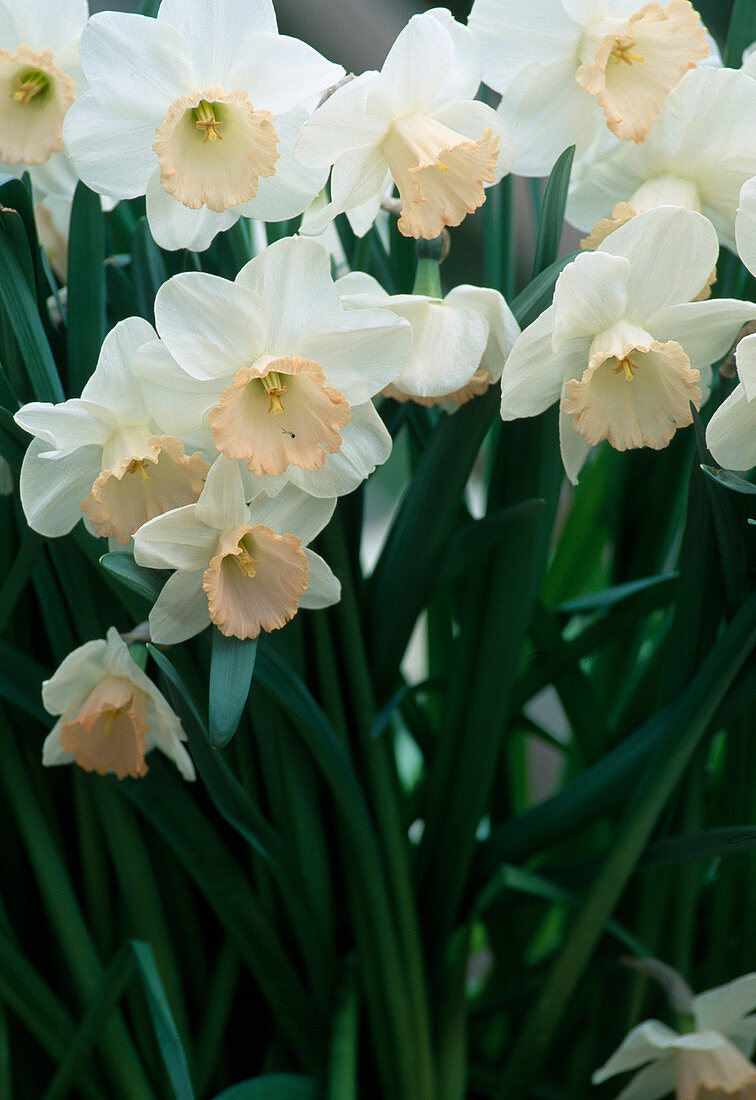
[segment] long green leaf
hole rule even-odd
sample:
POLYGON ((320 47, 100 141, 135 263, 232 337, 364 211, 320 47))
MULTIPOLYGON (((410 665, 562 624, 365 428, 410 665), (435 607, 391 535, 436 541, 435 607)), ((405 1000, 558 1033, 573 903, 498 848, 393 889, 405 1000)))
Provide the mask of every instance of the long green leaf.
POLYGON ((24 536, 18 554, 10 571, 7 575, 0 589, 0 632, 4 631, 19 599, 23 593, 32 571, 45 545, 45 538, 28 528, 24 536))
POLYGON ((560 156, 556 162, 549 177, 544 193, 538 230, 533 271, 534 279, 556 261, 564 224, 564 217, 571 172, 576 146, 570 145, 560 156))
POLYGON ((736 69, 740 68, 744 51, 756 38, 756 9, 753 4, 753 0, 734 0, 725 50, 724 61, 725 66, 736 69))
POLYGON ((132 240, 132 264, 131 268, 140 314, 151 323, 154 323, 154 302, 158 289, 168 278, 168 273, 162 253, 151 235, 146 217, 142 217, 138 222, 132 240))
POLYGON ((138 971, 146 997, 160 1051, 176 1100, 194 1100, 194 1094, 185 1055, 150 945, 142 941, 132 940, 129 945, 136 961, 138 971))
POLYGON ((242 1082, 227 1089, 216 1096, 213 1100, 320 1100, 321 1092, 318 1082, 314 1078, 288 1074, 269 1074, 242 1082))
POLYGON ((730 471, 707 464, 702 464, 701 469, 717 484, 742 494, 749 495, 756 495, 756 485, 738 476, 730 471))
POLYGON ((209 686, 209 731, 210 743, 216 747, 223 747, 231 740, 236 731, 242 714, 246 705, 255 663, 258 640, 253 638, 242 641, 234 637, 227 637, 215 628, 212 632, 212 644, 209 686))
POLYGON ((546 502, 542 499, 533 499, 496 511, 478 520, 474 520, 461 527, 452 535, 446 548, 436 584, 438 589, 451 582, 468 569, 478 568, 485 557, 497 548, 498 544, 521 525, 525 526, 543 510, 546 502))
POLYGON ((100 198, 79 180, 74 195, 70 221, 68 267, 67 338, 68 388, 70 396, 78 396, 95 368, 105 334, 105 246, 104 223, 100 198))
POLYGON ((143 568, 137 564, 131 554, 117 551, 105 553, 99 560, 102 567, 133 591, 152 603, 157 599, 168 575, 168 571, 143 568))
POLYGON ((65 396, 45 332, 29 282, 15 252, 6 224, 8 219, 20 217, 13 212, 0 214, 0 299, 8 315, 28 377, 32 393, 37 400, 57 402, 63 401, 65 396))

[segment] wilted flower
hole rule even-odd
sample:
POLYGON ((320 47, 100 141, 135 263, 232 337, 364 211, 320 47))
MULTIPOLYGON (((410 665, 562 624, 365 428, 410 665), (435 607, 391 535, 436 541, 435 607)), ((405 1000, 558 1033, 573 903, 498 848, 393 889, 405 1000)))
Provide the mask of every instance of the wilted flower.
POLYGON ((21 499, 29 525, 41 534, 54 537, 68 533, 84 513, 96 534, 126 543, 141 524, 164 511, 197 500, 209 465, 199 450, 188 456, 180 439, 164 431, 166 420, 146 403, 135 366, 143 346, 157 339, 153 327, 136 316, 120 322, 105 338, 96 370, 83 389, 82 397, 57 404, 34 402, 23 406, 14 417, 19 425, 36 437, 27 451, 20 475, 21 499))
POLYGON ((592 1081, 597 1085, 615 1074, 642 1067, 616 1100, 660 1100, 674 1091, 677 1100, 698 1100, 718 1096, 750 1100, 756 1096, 756 1067, 749 1061, 756 1039, 756 1014, 746 1015, 756 1007, 756 974, 750 974, 693 998, 692 1030, 680 1034, 657 1020, 648 1020, 633 1029, 610 1059, 593 1074, 592 1081))
POLYGON ((660 449, 668 444, 678 427, 691 423, 690 402, 697 408, 701 402, 700 374, 729 349, 743 323, 756 317, 756 305, 732 299, 693 301, 709 277, 718 256, 718 242, 714 228, 702 215, 681 208, 661 207, 638 215, 606 238, 596 252, 582 254, 564 269, 557 282, 552 305, 520 336, 509 355, 502 378, 502 417, 506 420, 535 415, 560 400, 560 441, 567 476, 574 482, 591 446, 605 439, 618 450, 644 446, 660 449))
POLYGON ((707 56, 709 48, 704 27, 688 0, 673 0, 664 8, 657 2, 638 7, 638 0, 487 0, 475 0, 468 23, 481 45, 484 81, 503 95, 499 113, 514 135, 517 153, 514 170, 523 175, 546 175, 563 148, 574 143, 581 157, 601 133, 604 121, 619 139, 643 141, 665 97, 688 69, 707 56))
POLYGON ((174 762, 184 778, 195 779, 193 765, 182 743, 186 738, 180 721, 158 689, 134 661, 115 628, 110 627, 106 640, 89 641, 68 655, 50 679, 43 682, 42 690, 43 703, 49 713, 61 716, 46 739, 43 748, 43 765, 54 765, 75 762, 86 770, 103 774, 114 772, 119 779, 143 777, 149 769, 144 756, 156 747, 174 762))
POLYGON ((480 57, 472 35, 442 8, 414 16, 395 41, 380 72, 368 72, 340 88, 310 117, 294 150, 299 161, 314 168, 333 167, 330 205, 304 217, 303 232, 320 233, 333 217, 345 210, 355 233, 360 237, 370 229, 393 178, 402 203, 399 230, 407 236, 435 239, 445 226, 456 226, 485 201, 484 188, 498 181, 510 170, 514 152, 510 136, 495 111, 474 99, 481 81, 480 57))
POLYGON ((81 61, 92 91, 81 97, 66 121, 66 139, 81 177, 95 191, 120 199, 146 194, 147 216, 154 239, 164 248, 206 248, 216 233, 234 224, 241 215, 277 221, 298 215, 323 185, 325 172, 306 171, 292 159, 291 149, 307 114, 303 105, 339 80, 344 71, 298 40, 278 34, 271 0, 249 4, 244 0, 163 0, 156 19, 110 11, 93 16, 81 39, 81 61))
POLYGON ((341 278, 336 286, 347 309, 366 309, 385 308, 410 322, 413 336, 412 352, 407 364, 383 393, 401 401, 411 399, 425 405, 460 404, 482 393, 500 378, 506 358, 520 330, 504 298, 495 290, 464 285, 456 287, 442 299, 419 294, 389 295, 376 280, 365 274, 356 272, 341 278))
POLYGON ((187 429, 196 428, 206 411, 215 447, 229 458, 243 459, 254 478, 266 477, 266 489, 275 493, 288 479, 314 495, 329 497, 351 491, 390 454, 391 440, 370 400, 404 368, 413 341, 408 323, 380 309, 358 314, 345 311, 335 290, 326 249, 314 240, 287 237, 269 247, 242 268, 234 282, 199 272, 176 275, 159 289, 155 305, 156 325, 166 348, 156 345, 143 372, 144 383, 170 394, 177 414, 182 409, 187 429))
POLYGON ((338 601, 341 586, 323 559, 305 547, 330 521, 336 501, 314 498, 289 484, 273 499, 261 493, 247 505, 240 465, 221 455, 212 466, 198 503, 174 510, 144 525, 134 536, 136 562, 147 567, 177 570, 162 590, 149 617, 152 640, 163 645, 182 641, 200 632, 212 621, 224 635, 245 639, 282 627, 301 608, 323 608, 338 601))
MULTIPOLYGON (((701 68, 686 74, 666 99, 644 143, 615 145, 599 158, 581 164, 566 207, 568 220, 585 231, 601 219, 626 219, 633 214, 660 205, 680 205, 703 213, 715 225, 721 242, 735 251, 734 223, 739 194, 743 183, 756 173, 756 132, 751 120, 756 116, 756 82, 740 72, 728 69, 701 68)), ((612 226, 608 220, 596 226, 590 242, 594 247, 612 226)))
POLYGON ((717 463, 730 470, 747 471, 756 465, 756 335, 748 335, 738 344, 736 352, 737 371, 739 382, 733 391, 714 413, 707 427, 706 436, 707 445, 717 463))

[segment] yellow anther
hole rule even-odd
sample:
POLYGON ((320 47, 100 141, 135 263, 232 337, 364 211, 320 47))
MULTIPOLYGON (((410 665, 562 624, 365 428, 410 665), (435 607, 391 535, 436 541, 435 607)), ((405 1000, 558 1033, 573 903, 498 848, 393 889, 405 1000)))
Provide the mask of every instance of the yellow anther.
POLYGON ((47 88, 49 84, 49 80, 45 73, 32 71, 24 74, 23 78, 16 78, 16 90, 11 93, 11 97, 22 106, 26 106, 32 99, 47 88))
POLYGON ((449 170, 447 166, 439 160, 438 162, 437 160, 437 167, 441 169, 443 173, 448 173, 449 170))
POLYGON ((144 483, 147 484, 149 480, 149 476, 146 470, 146 464, 144 460, 133 459, 127 468, 127 473, 132 474, 138 471, 139 472, 144 483))
POLYGON ((635 45, 635 41, 631 40, 621 46, 619 41, 613 45, 610 55, 615 64, 624 63, 631 67, 633 62, 643 62, 645 57, 631 52, 635 45))
POLYGON ((125 708, 121 707, 119 708, 110 708, 106 710, 105 724, 103 732, 106 735, 110 733, 111 729, 114 724, 122 714, 125 708))
POLYGON ((208 141, 223 140, 222 135, 219 131, 219 127, 224 123, 216 119, 214 111, 214 106, 205 100, 201 100, 194 111, 196 121, 195 124, 198 129, 204 131, 203 144, 208 141))
POLYGON ((638 364, 633 360, 631 356, 627 356, 617 362, 613 369, 614 374, 618 374, 623 371, 627 381, 633 381, 634 373, 638 368, 638 364))
POLYGON ((286 393, 287 387, 282 384, 282 380, 280 376, 277 372, 271 371, 267 375, 260 379, 264 389, 269 397, 269 401, 268 412, 279 414, 284 411, 280 398, 286 393))
POLYGON ((242 550, 241 554, 234 557, 235 562, 243 574, 249 577, 254 577, 256 573, 254 566, 259 564, 259 560, 252 557, 246 550, 242 550))

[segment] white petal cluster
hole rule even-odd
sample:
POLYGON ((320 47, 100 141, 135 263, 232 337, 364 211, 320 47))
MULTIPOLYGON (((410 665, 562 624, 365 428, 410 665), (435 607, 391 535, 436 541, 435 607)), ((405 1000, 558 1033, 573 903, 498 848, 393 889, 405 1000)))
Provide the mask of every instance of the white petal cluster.
POLYGON ((642 1067, 618 1096, 616 1100, 660 1100, 674 1092, 678 1100, 696 1100, 704 1095, 751 1096, 756 1088, 756 1066, 750 1061, 756 1040, 756 974, 749 974, 702 994, 693 999, 693 1030, 680 1034, 657 1020, 649 1020, 634 1028, 607 1062, 593 1074, 592 1083, 598 1084, 617 1074, 642 1067))
POLYGON ((293 159, 292 146, 308 114, 307 104, 341 79, 344 71, 298 40, 279 34, 271 0, 163 0, 156 19, 110 11, 92 17, 81 38, 81 64, 90 87, 66 118, 65 137, 80 177, 94 190, 118 200, 146 194, 148 223, 155 240, 165 249, 206 249, 217 232, 230 227, 243 215, 267 221, 287 219, 301 213, 324 183, 325 172, 307 169, 293 159))
POLYGON ((338 213, 346 212, 354 232, 361 237, 370 228, 394 180, 403 206, 398 229, 407 236, 435 238, 446 225, 455 226, 484 201, 483 188, 498 182, 511 168, 514 150, 509 132, 492 108, 474 100, 482 78, 478 46, 468 30, 454 21, 447 9, 435 9, 412 18, 392 47, 380 72, 367 72, 337 90, 307 121, 295 149, 298 160, 314 169, 332 167, 330 204, 305 219, 304 232, 319 234, 338 213))
POLYGON ((736 352, 738 384, 713 415, 707 427, 706 436, 707 445, 717 463, 724 468, 737 471, 747 471, 756 465, 756 335, 749 335, 739 342, 736 352))
POLYGON ((699 408, 702 400, 701 374, 728 351, 742 325, 756 316, 756 304, 728 299, 696 301, 717 260, 718 243, 714 227, 701 215, 685 209, 665 206, 638 215, 606 238, 595 252, 583 254, 566 267, 556 283, 553 304, 522 334, 511 351, 502 376, 502 418, 510 419, 537 414, 560 401, 560 441, 564 467, 574 483, 592 445, 606 439, 619 450, 643 446, 658 449, 667 445, 678 427, 691 423, 690 403, 699 408))
POLYGON ((110 627, 106 639, 89 641, 68 655, 50 679, 43 683, 42 695, 45 708, 51 714, 60 716, 43 745, 43 764, 52 765, 76 762, 86 769, 104 774, 114 772, 120 779, 129 776, 137 778, 147 773, 146 754, 156 747, 173 761, 185 779, 195 779, 194 767, 182 743, 187 739, 180 721, 160 692, 133 659, 115 628, 110 627))

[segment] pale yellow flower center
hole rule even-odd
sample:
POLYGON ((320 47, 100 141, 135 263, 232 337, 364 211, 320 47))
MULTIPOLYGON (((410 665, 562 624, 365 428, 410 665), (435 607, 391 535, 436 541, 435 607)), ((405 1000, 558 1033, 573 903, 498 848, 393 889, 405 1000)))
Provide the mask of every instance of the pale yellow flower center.
POLYGON ((342 446, 341 431, 351 418, 350 404, 337 388, 327 386, 325 374, 318 363, 298 357, 263 356, 253 367, 242 368, 221 395, 220 404, 211 410, 209 419, 214 445, 229 458, 246 460, 249 471, 258 476, 279 476, 292 464, 303 469, 322 468, 328 454, 337 452, 342 446))
POLYGON ((493 136, 491 128, 486 129, 477 141, 469 140, 436 120, 416 113, 397 120, 384 139, 382 147, 392 176, 396 184, 402 205, 398 228, 404 235, 429 239, 437 237, 445 226, 456 226, 485 201, 484 185, 495 182, 499 148, 499 136, 493 136))
POLYGON ((217 213, 255 198, 261 178, 274 176, 278 157, 278 136, 270 112, 254 108, 244 91, 224 92, 221 87, 214 85, 200 92, 180 97, 171 104, 165 120, 156 131, 153 149, 157 155, 161 171, 161 183, 165 191, 191 209, 201 209, 204 205, 217 213))
POLYGON ((62 128, 66 112, 75 99, 73 80, 56 65, 54 55, 49 50, 33 51, 26 45, 21 45, 14 54, 0 48, 0 160, 9 165, 22 164, 34 165, 46 162, 52 154, 64 150, 62 128))
POLYGON ((265 525, 236 527, 221 536, 216 552, 203 576, 203 588, 207 596, 210 618, 224 635, 242 639, 257 637, 262 629, 268 631, 280 628, 296 614, 301 597, 307 588, 309 572, 307 558, 299 538, 289 533, 278 535, 265 525))
POLYGON ((576 81, 585 90, 596 97, 606 116, 609 128, 622 140, 643 141, 667 95, 685 73, 708 54, 708 42, 699 16, 688 0, 671 0, 666 9, 654 2, 646 5, 627 20, 609 20, 590 31, 585 38, 581 64, 576 73, 576 81))

